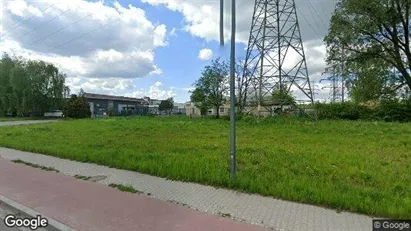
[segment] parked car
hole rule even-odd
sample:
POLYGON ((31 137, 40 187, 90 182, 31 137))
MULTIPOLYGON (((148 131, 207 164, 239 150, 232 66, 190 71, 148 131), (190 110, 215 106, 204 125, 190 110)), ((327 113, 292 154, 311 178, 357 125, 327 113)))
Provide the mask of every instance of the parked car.
POLYGON ((44 116, 45 117, 59 118, 63 118, 64 116, 63 112, 59 110, 53 110, 55 111, 47 112, 45 113, 44 116))

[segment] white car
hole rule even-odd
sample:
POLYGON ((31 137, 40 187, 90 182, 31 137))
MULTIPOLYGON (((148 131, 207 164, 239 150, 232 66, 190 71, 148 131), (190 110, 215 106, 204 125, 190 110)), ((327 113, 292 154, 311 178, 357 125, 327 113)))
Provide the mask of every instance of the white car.
POLYGON ((50 112, 46 112, 44 115, 44 117, 49 117, 60 118, 64 117, 63 112, 59 110, 57 110, 50 112))

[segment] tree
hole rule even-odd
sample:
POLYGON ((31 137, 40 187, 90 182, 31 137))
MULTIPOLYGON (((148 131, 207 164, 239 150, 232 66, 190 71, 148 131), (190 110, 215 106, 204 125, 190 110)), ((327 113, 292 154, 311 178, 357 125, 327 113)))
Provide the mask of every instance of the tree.
POLYGON ((165 111, 169 113, 171 113, 171 112, 174 107, 174 100, 172 97, 165 100, 162 100, 159 106, 159 111, 165 111))
POLYGON ((392 71, 381 67, 377 61, 382 62, 381 60, 374 60, 373 63, 364 62, 365 68, 361 66, 357 67, 359 73, 352 78, 349 78, 347 82, 351 88, 349 92, 351 97, 354 102, 358 103, 372 101, 378 101, 382 99, 391 99, 396 97, 397 93, 396 84, 400 81, 400 77, 392 71))
POLYGON ((410 34, 411 24, 410 25, 411 1, 407 0, 340 0, 332 17, 328 35, 324 38, 327 45, 327 62, 330 64, 344 64, 345 68, 340 69, 345 76, 349 71, 358 74, 358 65, 363 65, 363 73, 365 68, 378 68, 384 70, 395 68, 401 73, 397 83, 391 89, 396 90, 401 89, 404 85, 411 89, 411 77, 410 73, 411 67, 410 34), (379 66, 369 64, 374 62, 379 64, 379 66))
POLYGON ((287 92, 287 87, 283 85, 277 89, 273 91, 272 96, 272 101, 273 105, 281 105, 281 107, 284 105, 294 105, 295 103, 295 99, 291 93, 292 92, 287 92))
POLYGON ((74 94, 73 94, 67 103, 64 108, 64 115, 69 118, 87 118, 91 117, 91 111, 90 106, 87 100, 84 96, 78 96, 74 94))
POLYGON ((4 54, 0 61, 0 112, 4 115, 11 112, 13 114, 19 116, 42 116, 46 111, 50 110, 61 109, 63 105, 64 94, 67 93, 68 87, 65 86, 65 81, 66 75, 59 72, 58 68, 51 64, 40 61, 25 60, 20 57, 14 57, 4 54))
POLYGON ((228 63, 218 60, 213 60, 211 66, 206 66, 202 73, 202 75, 194 84, 195 90, 191 98, 195 104, 202 103, 203 108, 208 107, 212 107, 216 109, 216 118, 219 118, 220 114, 219 108, 226 102, 226 97, 228 93, 229 89, 228 81, 229 67, 228 63))
POLYGON ((197 88, 191 92, 191 94, 190 98, 191 102, 194 102, 194 106, 200 109, 201 115, 206 115, 207 111, 210 107, 209 103, 207 100, 206 94, 205 94, 201 89, 197 88))

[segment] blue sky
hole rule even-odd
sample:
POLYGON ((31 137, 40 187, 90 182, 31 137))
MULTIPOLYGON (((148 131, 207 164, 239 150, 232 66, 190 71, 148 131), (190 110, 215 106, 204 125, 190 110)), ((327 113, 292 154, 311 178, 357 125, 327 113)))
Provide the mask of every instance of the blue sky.
MULTIPOLYGON (((216 58, 229 59, 229 51, 230 25, 228 16, 231 9, 226 5, 225 31, 226 45, 223 49, 219 46, 218 25, 219 21, 218 0, 146 0, 94 1, 88 2, 84 0, 60 1, 52 0, 48 1, 12 0, 0 3, 2 8, 0 30, 0 52, 5 52, 31 59, 41 59, 56 64, 68 77, 66 82, 74 94, 81 88, 88 92, 139 97, 148 96, 154 98, 162 99, 172 96, 178 102, 185 102, 189 100, 188 90, 200 75, 203 68, 216 58), (76 19, 80 19, 79 23, 74 23, 76 19)), ((306 49, 308 66, 312 79, 318 81, 324 69, 325 48, 321 40, 327 31, 327 26, 323 23, 328 21, 336 1, 322 0, 312 1, 312 5, 321 12, 317 18, 305 0, 296 0, 301 20, 301 31, 306 49)), ((237 57, 244 57, 250 28, 253 5, 252 0, 238 0, 237 42, 237 57)), ((325 97, 328 92, 320 92, 321 97, 325 97)))

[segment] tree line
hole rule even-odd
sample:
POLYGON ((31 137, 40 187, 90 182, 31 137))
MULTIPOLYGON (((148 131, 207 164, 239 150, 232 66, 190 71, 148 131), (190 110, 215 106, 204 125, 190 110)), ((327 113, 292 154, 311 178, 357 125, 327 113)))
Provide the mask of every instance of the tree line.
POLYGON ((43 116, 45 112, 52 110, 63 110, 64 99, 69 97, 70 93, 69 89, 65 84, 66 75, 60 71, 57 67, 52 64, 41 61, 26 60, 20 57, 12 57, 5 53, 1 56, 0 65, 0 116, 5 116, 38 117, 43 116))

